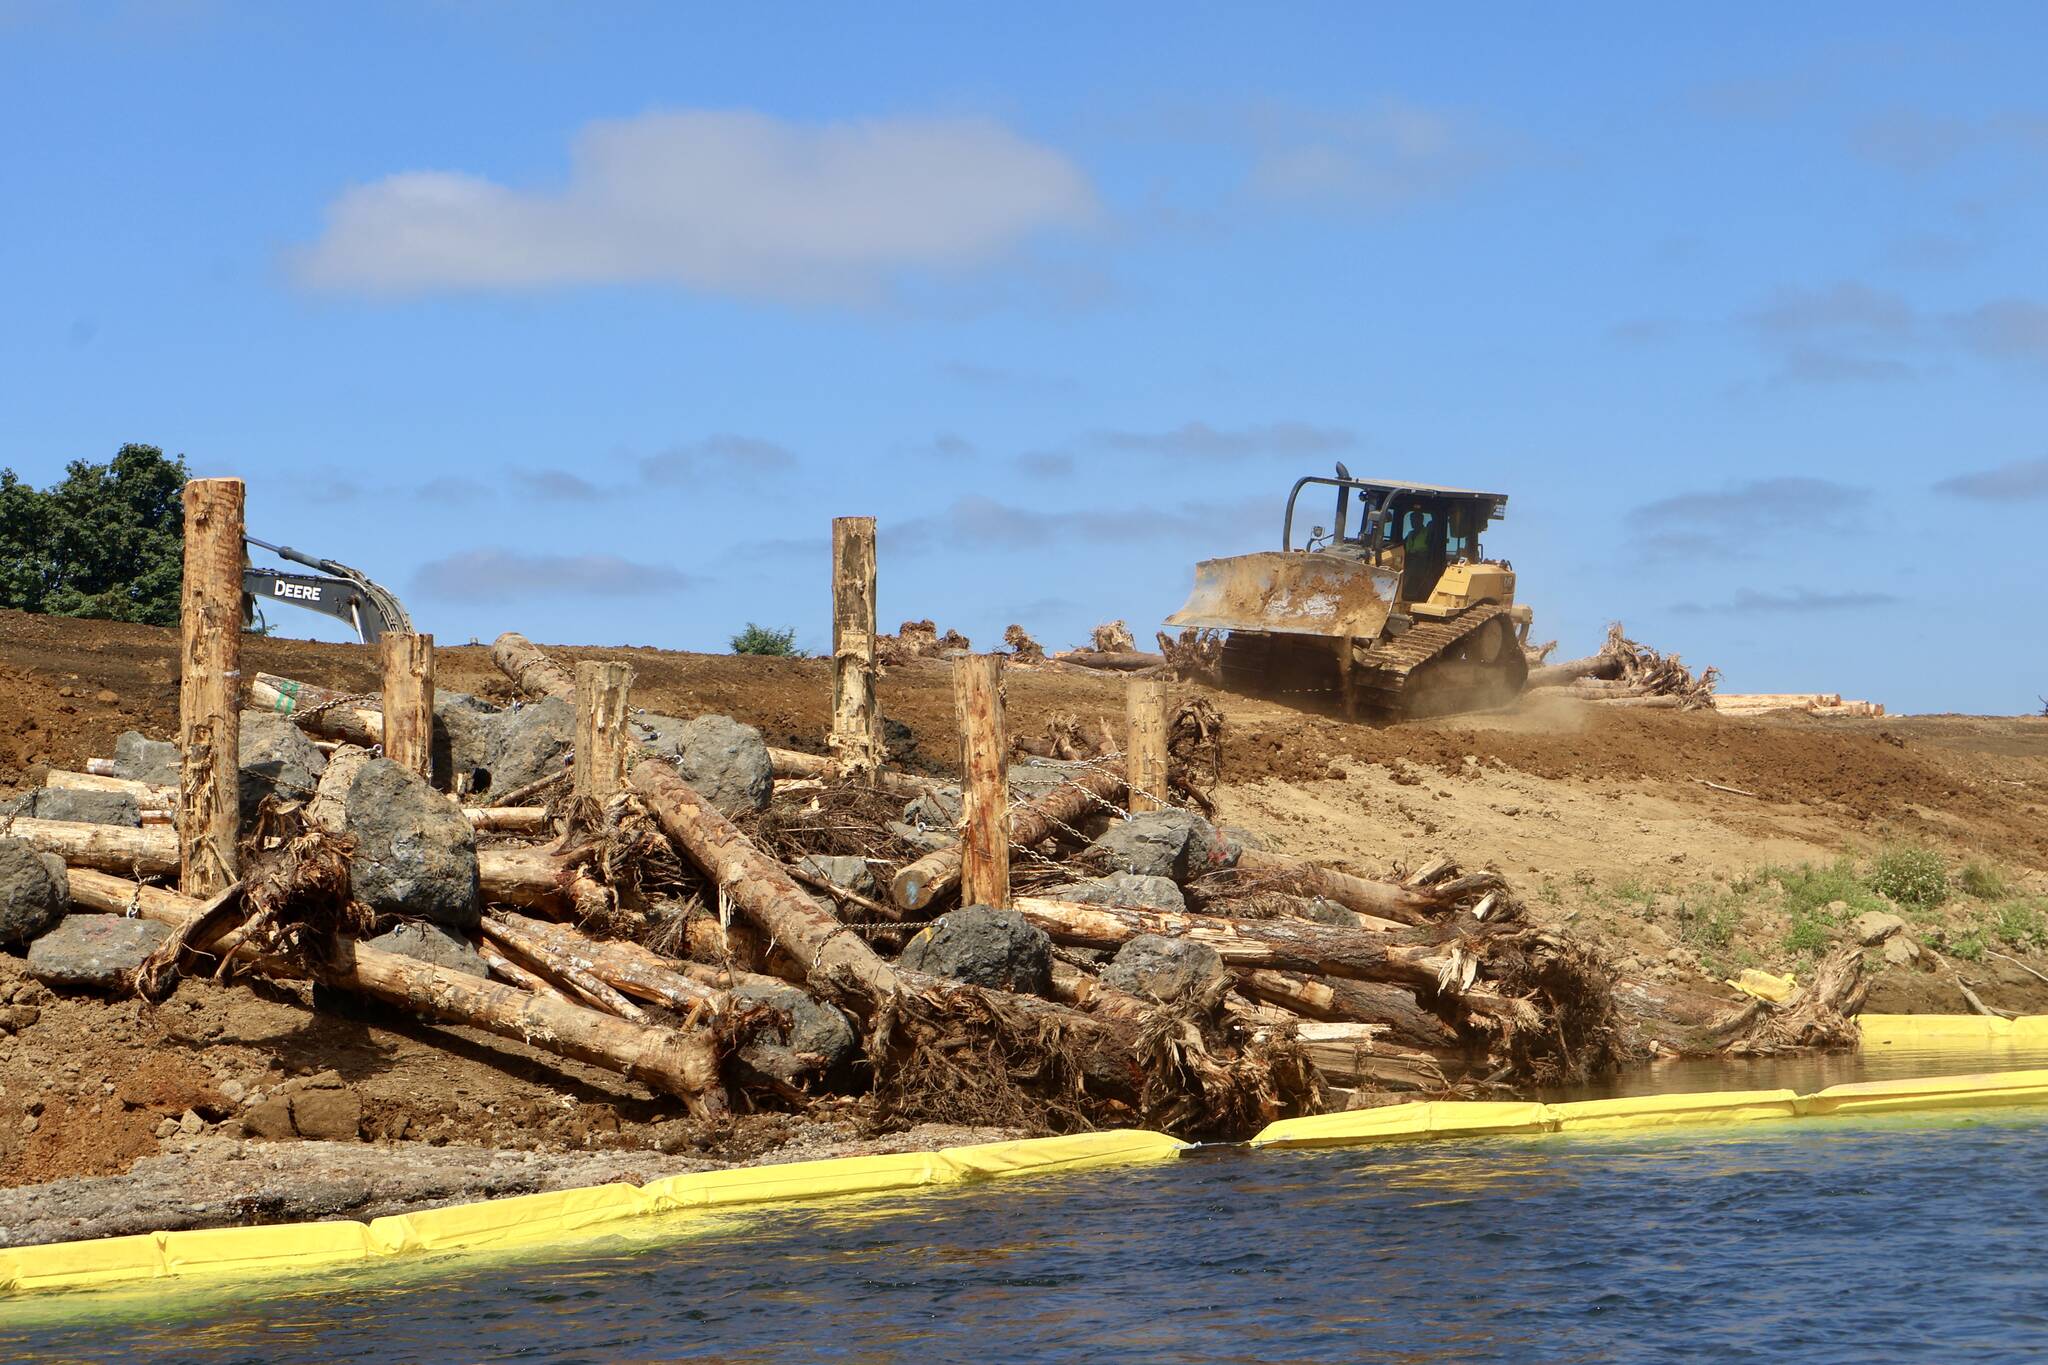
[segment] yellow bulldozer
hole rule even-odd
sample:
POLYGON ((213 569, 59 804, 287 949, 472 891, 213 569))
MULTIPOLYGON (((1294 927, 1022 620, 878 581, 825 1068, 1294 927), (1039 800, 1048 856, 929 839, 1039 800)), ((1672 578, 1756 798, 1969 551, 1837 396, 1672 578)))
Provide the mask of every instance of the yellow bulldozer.
POLYGON ((1521 692, 1527 676, 1526 643, 1532 612, 1515 603, 1515 574, 1507 559, 1487 559, 1479 539, 1487 526, 1503 517, 1506 495, 1464 489, 1354 477, 1339 463, 1335 477, 1307 476, 1296 481, 1286 501, 1281 550, 1202 561, 1190 600, 1166 625, 1224 631, 1220 672, 1228 689, 1340 706, 1345 714, 1395 719, 1481 709, 1506 703, 1521 692), (1336 490, 1331 529, 1315 525, 1299 549, 1294 542, 1297 500, 1310 486, 1336 490))

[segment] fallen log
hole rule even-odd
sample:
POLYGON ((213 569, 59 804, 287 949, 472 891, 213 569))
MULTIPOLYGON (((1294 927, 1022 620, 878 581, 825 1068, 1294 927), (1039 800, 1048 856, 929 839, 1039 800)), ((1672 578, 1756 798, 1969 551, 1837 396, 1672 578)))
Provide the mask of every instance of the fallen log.
POLYGON ((496 807, 462 807, 463 813, 476 832, 525 833, 546 833, 551 831, 547 808, 536 806, 500 806, 496 807))
POLYGON ((250 708, 288 716, 296 725, 314 734, 368 748, 382 745, 384 716, 380 706, 360 696, 266 673, 258 673, 248 687, 250 708))
POLYGON ((723 972, 720 985, 693 978, 688 972, 693 968, 717 979, 720 969, 674 961, 630 941, 594 940, 564 925, 521 917, 497 916, 490 922, 519 935, 538 947, 572 963, 625 995, 683 1012, 698 1011, 723 1012, 729 1008, 729 987, 751 983, 761 988, 784 985, 778 979, 741 972, 723 972))
POLYGON ((480 894, 486 902, 510 904, 545 910, 564 910, 586 915, 609 905, 609 897, 604 887, 579 864, 541 847, 529 847, 487 847, 477 849, 480 894))
MULTIPOLYGON (((1421 924, 1450 910, 1452 903, 1441 888, 1377 881, 1348 874, 1292 855, 1244 847, 1236 865, 1245 874, 1285 878, 1297 885, 1303 894, 1314 895, 1366 917, 1408 925, 1421 924)), ((1382 927, 1368 924, 1359 927, 1382 927)))
POLYGON ((1584 678, 1614 679, 1621 677, 1623 665, 1619 658, 1603 653, 1554 664, 1548 664, 1530 668, 1525 683, 1527 689, 1566 685, 1584 678))
POLYGON ((1161 653, 1134 651, 1067 650, 1051 656, 1053 661, 1101 671, 1135 672, 1166 667, 1169 660, 1161 653))
MULTIPOLYGON (((1065 785, 1009 812, 1010 843, 1029 848, 1084 819, 1092 810, 1121 801, 1125 788, 1121 775, 1095 768, 1080 769, 1065 785)), ((890 899, 903 911, 923 910, 959 886, 962 854, 958 843, 925 855, 899 869, 890 881, 890 899)))
POLYGON ((175 827, 166 823, 132 827, 83 822, 15 818, 3 832, 26 841, 42 851, 58 854, 69 864, 141 876, 159 876, 176 873, 179 865, 179 843, 175 827))
POLYGON ((490 647, 492 660, 520 690, 530 695, 557 697, 570 702, 574 701, 575 685, 573 676, 519 632, 503 632, 490 647))
POLYGON ((591 971, 586 960, 573 953, 557 952, 522 926, 529 922, 518 916, 493 916, 484 918, 479 932, 533 972, 600 1011, 638 1023, 647 1023, 646 1013, 591 971))
POLYGON ((1677 695, 1661 694, 1655 695, 1596 696, 1581 699, 1589 705, 1618 708, 1661 709, 1684 709, 1685 699, 1677 695))
POLYGON ((1380 1031, 1372 1024, 1333 1022, 1304 1022, 1295 1028, 1295 1039, 1327 1082, 1335 1085, 1358 1088, 1441 1091, 1450 1085, 1440 1060, 1427 1052, 1394 1046, 1381 1040, 1380 1031))
POLYGON ((1227 917, 1067 902, 1039 897, 1016 897, 1012 906, 1059 943, 1095 948, 1114 948, 1143 933, 1184 938, 1211 946, 1232 968, 1273 968, 1319 975, 1408 983, 1433 989, 1452 967, 1451 946, 1431 938, 1413 939, 1395 934, 1329 926, 1299 919, 1246 920, 1227 917))
POLYGON ((742 913, 805 966, 806 978, 821 995, 858 997, 874 1006, 898 994, 902 987, 896 972, 845 926, 818 906, 777 861, 761 851, 717 809, 709 805, 672 767, 658 760, 644 759, 633 766, 628 781, 677 847, 695 862, 742 913))
MULTIPOLYGON (((708 1031, 646 1027, 526 991, 343 939, 335 942, 331 961, 314 968, 315 979, 325 985, 368 996, 395 1008, 433 1020, 469 1026, 635 1079, 682 1100, 699 1117, 714 1117, 728 1110, 715 1042, 708 1031)), ((69 879, 73 905, 114 913, 126 913, 132 904, 139 915, 179 929, 196 917, 201 901, 88 870, 72 869, 69 879)), ((245 948, 235 953, 265 975, 289 979, 303 974, 290 964, 245 948)))
POLYGON ((533 972, 508 958, 488 940, 479 938, 474 946, 491 972, 510 984, 538 995, 548 997, 564 1004, 577 1005, 576 1001, 567 993, 533 972))
POLYGON ((1377 982, 1318 977, 1269 969, 1248 969, 1235 973, 1237 990, 1251 998, 1319 1021, 1367 1023, 1381 1026, 1390 1040, 1422 1048, 1452 1048, 1460 1044, 1456 1031, 1441 1018, 1422 1007, 1413 988, 1377 982))

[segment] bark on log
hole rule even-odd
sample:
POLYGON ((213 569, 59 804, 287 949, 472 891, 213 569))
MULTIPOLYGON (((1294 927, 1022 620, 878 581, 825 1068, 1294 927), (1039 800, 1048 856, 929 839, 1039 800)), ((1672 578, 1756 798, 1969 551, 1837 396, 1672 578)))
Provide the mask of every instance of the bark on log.
POLYGON ((962 794, 961 833, 961 889, 964 902, 1004 909, 1009 903, 1009 806, 1007 761, 1008 751, 1001 684, 1002 657, 998 655, 972 655, 955 661, 953 669, 954 697, 961 738, 962 794))
MULTIPOLYGON (((1076 824, 1101 805, 1121 802, 1126 785, 1118 775, 1096 768, 1082 768, 1071 775, 1068 783, 1010 812, 1009 835, 1012 845, 1029 848, 1076 824)), ((890 898, 904 911, 923 910, 959 885, 962 852, 958 843, 928 854, 900 868, 890 883, 890 898)))
POLYGON ((183 487, 183 572, 180 609, 179 715, 181 764, 176 824, 181 890, 201 899, 219 893, 235 880, 239 829, 239 778, 240 666, 244 484, 237 478, 191 480, 183 487))
POLYGON ((576 710, 572 776, 572 789, 576 794, 602 800, 623 789, 626 769, 636 745, 628 726, 633 668, 623 663, 583 661, 577 664, 574 700, 576 710))
POLYGON ((169 824, 131 827, 79 822, 16 818, 5 833, 27 841, 40 850, 57 854, 70 864, 140 876, 172 875, 178 871, 180 841, 176 829, 169 824))
POLYGON ((499 806, 495 807, 463 807, 463 813, 477 833, 490 832, 532 834, 549 832, 551 827, 546 806, 499 806))
POLYGON ((486 902, 510 904, 550 911, 586 914, 607 907, 609 900, 604 887, 575 864, 542 847, 478 848, 479 892, 486 902))
MULTIPOLYGON (((624 994, 685 1013, 693 1009, 722 1013, 730 1007, 728 989, 702 983, 679 970, 683 966, 638 944, 622 941, 593 940, 562 924, 515 917, 495 917, 493 923, 508 925, 539 947, 575 964, 624 994)), ((741 980, 732 983, 785 984, 774 978, 732 973, 741 980)))
MULTIPOLYGON (((715 1117, 729 1109, 715 1046, 709 1032, 645 1027, 536 994, 346 940, 338 941, 332 965, 322 968, 317 978, 326 985, 370 996, 396 1008, 431 1019, 468 1026, 643 1081, 659 1091, 679 1097, 700 1117, 715 1117)), ((74 868, 69 879, 73 904, 123 914, 135 895, 139 915, 178 928, 190 922, 202 904, 193 898, 154 888, 138 888, 119 878, 74 868)), ((245 949, 236 952, 267 975, 294 975, 284 964, 245 949)))
POLYGON ((516 632, 506 632, 497 637, 491 648, 492 659, 520 690, 532 695, 557 697, 573 703, 575 690, 574 678, 564 669, 523 635, 516 632))
POLYGON ((249 688, 251 708, 285 715, 307 732, 368 748, 382 744, 384 719, 380 706, 351 701, 351 694, 265 673, 258 673, 249 688))
POLYGON ((1168 688, 1165 680, 1133 679, 1126 683, 1126 780, 1129 791, 1129 809, 1133 814, 1164 809, 1168 806, 1168 688))
POLYGON ((381 637, 380 648, 383 686, 382 741, 384 756, 430 783, 433 777, 433 708, 435 692, 433 644, 432 635, 393 633, 381 637))
POLYGON ((1526 689, 1566 685, 1583 678, 1618 678, 1622 670, 1621 660, 1611 655, 1598 654, 1556 664, 1533 667, 1529 670, 1525 684, 1526 689))
POLYGON ((817 906, 776 860, 763 853, 721 813, 704 801, 670 766, 657 760, 643 760, 634 767, 628 779, 673 842, 696 863, 753 924, 791 952, 804 966, 808 982, 823 996, 850 995, 876 1004, 900 992, 899 975, 850 930, 817 906))
POLYGON ((493 975, 518 988, 571 1005, 580 1003, 564 991, 503 954, 487 939, 479 937, 475 945, 477 952, 493 975))
POLYGON ((1361 878, 1301 858, 1247 847, 1242 850, 1236 867, 1251 875, 1283 877, 1295 882, 1304 893, 1317 896, 1373 920, 1409 925, 1423 924, 1448 909, 1442 897, 1427 888, 1361 878))
POLYGON ((556 953, 522 927, 530 922, 519 916, 491 916, 482 921, 480 932, 544 979, 549 980, 600 1011, 638 1023, 647 1023, 646 1013, 590 971, 587 963, 573 954, 556 953))
POLYGON ((1407 1045, 1426 1048, 1454 1048, 1460 1043, 1455 1028, 1421 1006, 1413 989, 1388 983, 1316 977, 1270 969, 1249 969, 1236 973, 1236 985, 1242 994, 1316 1020, 1369 1023, 1383 1026, 1388 1038, 1407 1045))
POLYGON ((884 755, 880 712, 876 692, 876 564, 875 519, 871 517, 840 517, 833 520, 833 717, 829 746, 841 772, 856 779, 881 767, 884 755))
POLYGON ((1012 906, 1058 942, 1096 948, 1114 948, 1143 933, 1183 938, 1209 945, 1233 968, 1271 968, 1320 975, 1412 984, 1433 989, 1451 962, 1447 946, 1431 941, 1407 941, 1408 937, 1327 926, 1300 919, 1243 920, 1225 917, 1074 903, 1035 897, 1017 897, 1012 906))
POLYGON ((1345 1087, 1406 1090, 1441 1090, 1449 1084, 1440 1060, 1427 1052, 1397 1047, 1383 1041, 1371 1025, 1352 1023, 1304 1023, 1295 1030, 1295 1038, 1328 1083, 1345 1087))

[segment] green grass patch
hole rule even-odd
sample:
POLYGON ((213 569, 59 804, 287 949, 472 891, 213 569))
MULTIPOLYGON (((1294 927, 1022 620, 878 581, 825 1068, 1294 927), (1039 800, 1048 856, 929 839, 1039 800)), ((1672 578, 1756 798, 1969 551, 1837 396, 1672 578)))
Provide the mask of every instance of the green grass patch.
POLYGON ((1858 876, 1854 865, 1849 859, 1843 858, 1827 865, 1803 864, 1793 867, 1769 866, 1761 869, 1737 889, 1744 891, 1759 889, 1766 883, 1775 883, 1783 892, 1782 909, 1794 920, 1822 917, 1835 924, 1843 922, 1839 913, 1826 909, 1835 902, 1844 902, 1850 915, 1886 907, 1871 885, 1858 876))
POLYGON ((1999 941, 2019 950, 2038 950, 2048 946, 2048 915, 2044 915, 2041 901, 2037 899, 2024 899, 2005 902, 1993 908, 1989 920, 1989 931, 1999 941))
POLYGON ((1986 861, 1973 859, 1965 864, 1957 875, 1956 882, 1961 891, 1972 898, 1987 901, 2000 901, 2008 894, 2008 883, 2000 868, 1986 861))
POLYGON ((1884 850, 1875 861, 1870 878, 1870 887, 1902 907, 1917 910, 1928 910, 1938 907, 1948 898, 1950 891, 1945 866, 1939 854, 1922 847, 1898 846, 1884 850))

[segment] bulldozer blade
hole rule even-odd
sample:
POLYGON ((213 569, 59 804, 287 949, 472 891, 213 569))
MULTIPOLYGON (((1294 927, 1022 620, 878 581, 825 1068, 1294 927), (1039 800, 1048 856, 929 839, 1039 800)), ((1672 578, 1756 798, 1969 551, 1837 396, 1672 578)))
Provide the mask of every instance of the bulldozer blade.
POLYGON ((1203 561, 1197 564, 1195 587, 1187 603, 1166 621, 1168 626, 1370 639, 1377 638, 1391 612, 1400 575, 1393 571, 1330 554, 1265 552, 1203 561))

